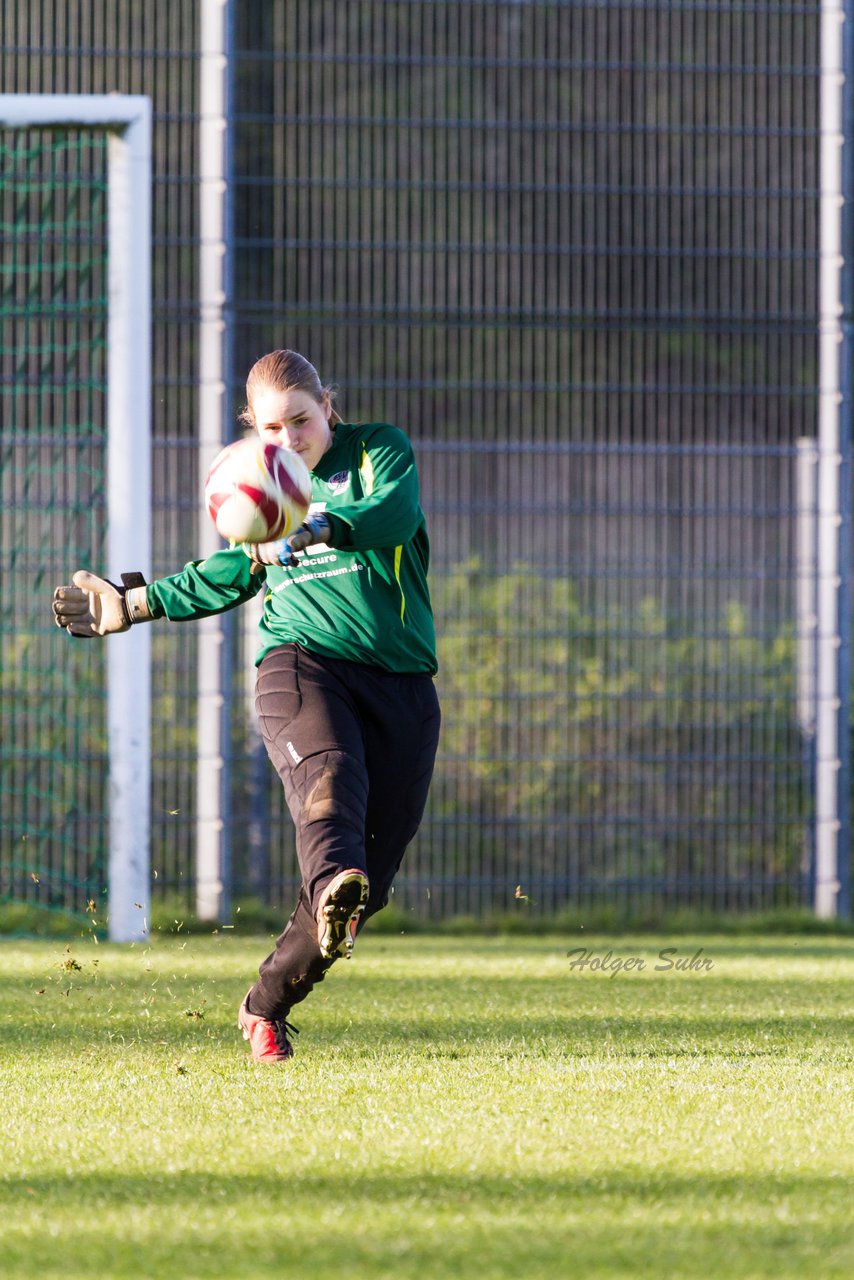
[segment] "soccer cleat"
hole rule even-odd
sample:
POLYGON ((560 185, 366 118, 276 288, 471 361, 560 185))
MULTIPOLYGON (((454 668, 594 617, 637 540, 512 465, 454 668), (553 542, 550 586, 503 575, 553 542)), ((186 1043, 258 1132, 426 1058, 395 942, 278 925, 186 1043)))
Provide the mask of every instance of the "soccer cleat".
POLYGON ((369 893, 369 881, 364 873, 354 868, 339 873, 324 890, 317 913, 319 947, 324 958, 332 960, 340 957, 351 958, 359 919, 365 908, 369 893))
POLYGON ((292 1057, 294 1050, 289 1038, 289 1034, 298 1034, 297 1029, 283 1019, 273 1021, 253 1014, 247 1010, 248 992, 240 1007, 238 1015, 238 1026, 242 1030, 244 1039, 248 1040, 252 1051, 253 1059, 257 1062, 270 1063, 286 1061, 292 1057))

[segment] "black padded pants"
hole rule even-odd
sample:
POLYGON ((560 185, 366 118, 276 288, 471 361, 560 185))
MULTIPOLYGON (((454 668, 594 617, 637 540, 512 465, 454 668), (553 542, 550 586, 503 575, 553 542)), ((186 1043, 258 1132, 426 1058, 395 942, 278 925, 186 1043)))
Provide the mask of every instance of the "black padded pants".
POLYGON ((387 904, 390 888, 406 849, 416 832, 424 810, 438 743, 441 712, 431 676, 399 675, 354 662, 314 656, 293 643, 268 652, 258 669, 256 706, 268 754, 281 779, 296 830, 296 847, 302 882, 298 903, 272 953, 261 963, 258 980, 249 993, 249 1010, 272 1020, 284 1018, 293 1005, 304 999, 333 963, 320 955, 315 914, 323 889, 342 869, 363 869, 370 881, 370 896, 360 924, 387 904))

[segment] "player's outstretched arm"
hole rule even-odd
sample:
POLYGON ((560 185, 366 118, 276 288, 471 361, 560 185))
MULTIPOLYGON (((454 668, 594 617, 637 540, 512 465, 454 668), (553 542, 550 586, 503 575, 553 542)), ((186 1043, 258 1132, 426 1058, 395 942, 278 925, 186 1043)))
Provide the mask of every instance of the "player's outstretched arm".
POLYGON ((76 638, 92 638, 126 631, 133 623, 150 620, 151 613, 147 603, 144 578, 138 573, 122 574, 122 587, 84 570, 79 570, 72 576, 72 584, 56 587, 53 598, 53 613, 58 626, 76 638))

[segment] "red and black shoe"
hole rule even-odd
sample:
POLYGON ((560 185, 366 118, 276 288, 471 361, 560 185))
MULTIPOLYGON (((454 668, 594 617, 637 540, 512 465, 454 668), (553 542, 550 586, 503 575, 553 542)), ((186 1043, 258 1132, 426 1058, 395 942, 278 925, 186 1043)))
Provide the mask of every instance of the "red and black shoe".
POLYGON ((366 908, 369 892, 369 881, 364 872, 356 869, 348 869, 336 875, 323 892, 317 912, 318 938, 321 953, 325 959, 349 958, 352 954, 359 918, 366 908))
POLYGON ((293 1057, 294 1049, 289 1037, 293 1034, 298 1034, 298 1030, 283 1019, 279 1020, 269 1020, 249 1012, 247 1006, 248 992, 240 1007, 238 1015, 238 1025, 251 1048, 253 1058, 256 1062, 271 1063, 285 1062, 293 1057))

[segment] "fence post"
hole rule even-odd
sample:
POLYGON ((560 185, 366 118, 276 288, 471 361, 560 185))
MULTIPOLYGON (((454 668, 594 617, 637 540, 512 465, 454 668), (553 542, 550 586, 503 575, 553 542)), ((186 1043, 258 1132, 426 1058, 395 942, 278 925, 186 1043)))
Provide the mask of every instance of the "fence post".
POLYGON ((815 912, 824 919, 848 914, 850 662, 850 497, 851 397, 851 256, 846 257, 851 228, 851 41, 853 0, 823 0, 821 14, 819 382, 817 547, 816 802, 815 912))
MULTIPOLYGON (((818 450, 815 438, 801 438, 797 440, 795 487, 796 651, 796 716, 801 737, 805 786, 811 798, 815 796, 816 715, 817 585, 817 551, 816 520, 818 450)), ((804 835, 804 884, 805 900, 815 899, 815 815, 813 811, 809 816, 804 835)))
MULTIPOLYGON (((228 0, 203 0, 200 9, 199 233, 199 410, 198 447, 200 488, 213 457, 227 440, 226 341, 227 182, 226 177, 228 59, 228 0)), ((229 911, 230 859, 228 713, 232 622, 228 614, 202 619, 198 625, 198 665, 196 865, 196 912, 201 920, 222 919, 229 911)), ((221 540, 206 512, 200 509, 198 552, 203 557, 222 548, 221 540)))

